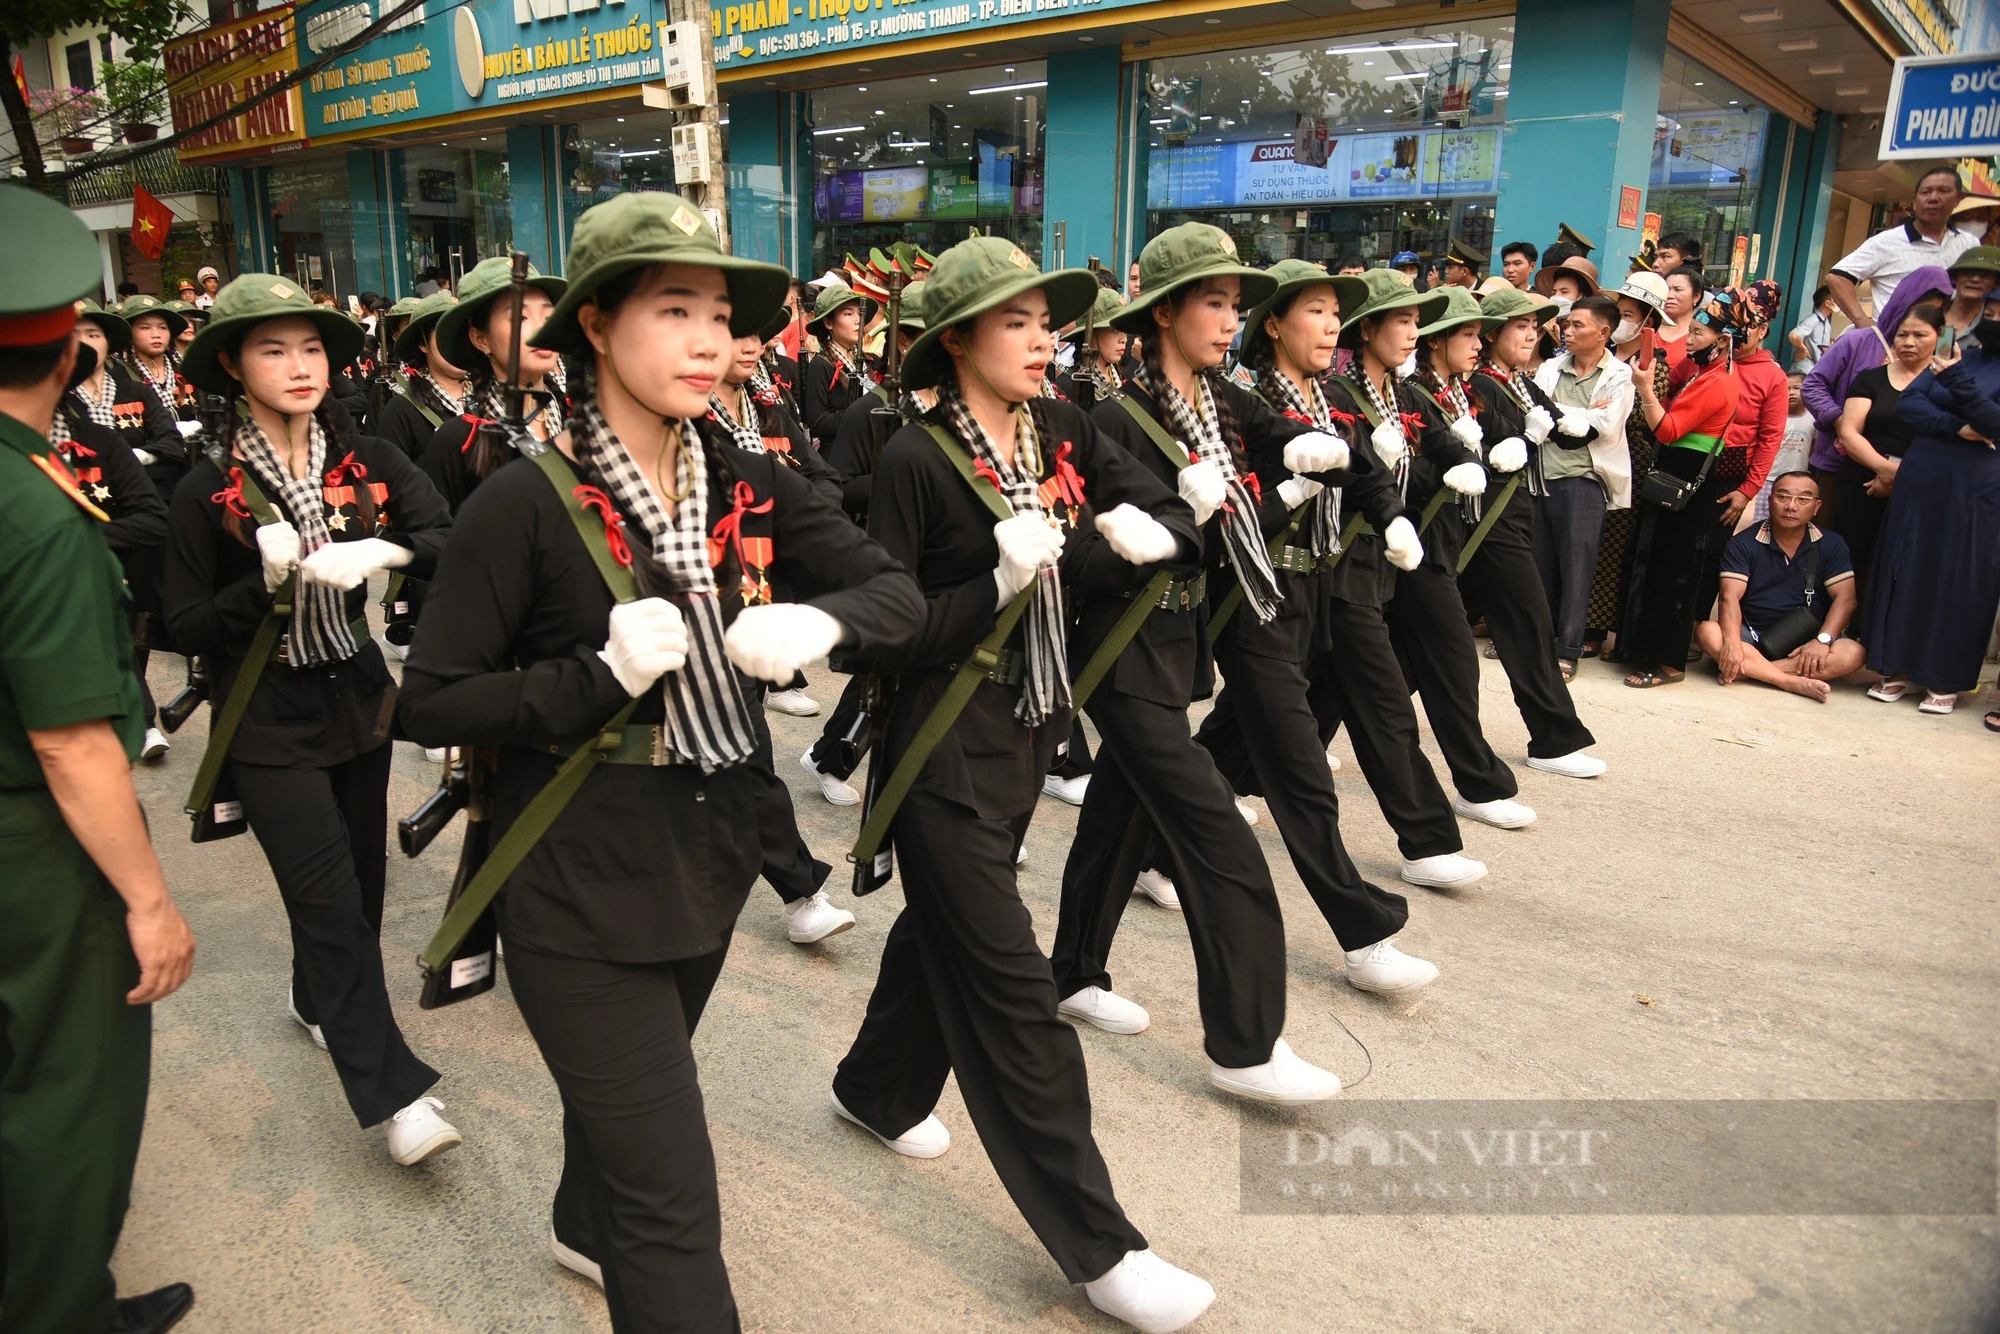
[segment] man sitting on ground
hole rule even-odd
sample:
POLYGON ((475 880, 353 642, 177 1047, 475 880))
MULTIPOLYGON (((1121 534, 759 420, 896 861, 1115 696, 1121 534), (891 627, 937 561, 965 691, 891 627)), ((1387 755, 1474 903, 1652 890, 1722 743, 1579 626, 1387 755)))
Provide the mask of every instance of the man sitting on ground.
POLYGON ((1811 523, 1820 507, 1818 485, 1808 472, 1792 471, 1776 478, 1771 494, 1769 519, 1731 539, 1723 554, 1718 619, 1701 622, 1695 632, 1702 651, 1717 662, 1723 686, 1745 677, 1823 702, 1831 695, 1830 683, 1863 667, 1866 652, 1857 640, 1840 638, 1857 605, 1849 548, 1837 533, 1823 532, 1811 523), (1800 612, 1819 617, 1817 632, 1773 661, 1768 655, 1798 632, 1783 622, 1800 612))

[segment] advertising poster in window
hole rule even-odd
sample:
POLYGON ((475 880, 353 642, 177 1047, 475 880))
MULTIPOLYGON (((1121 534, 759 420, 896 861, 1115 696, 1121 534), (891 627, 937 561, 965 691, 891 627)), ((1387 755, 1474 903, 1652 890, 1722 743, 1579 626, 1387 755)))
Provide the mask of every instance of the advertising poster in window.
POLYGON ((1413 198, 1420 194, 1419 170, 1421 139, 1417 134, 1361 136, 1347 141, 1348 167, 1348 197, 1355 199, 1413 198))
POLYGON ((934 219, 969 219, 977 216, 979 200, 977 176, 974 164, 968 164, 930 168, 930 195, 929 216, 934 219))
POLYGON ((861 172, 861 218, 866 221, 902 221, 923 218, 929 201, 930 170, 919 166, 861 172))
POLYGON ((1422 181, 1424 194, 1453 196, 1496 192, 1498 150, 1500 131, 1496 129, 1450 130, 1424 136, 1422 181))

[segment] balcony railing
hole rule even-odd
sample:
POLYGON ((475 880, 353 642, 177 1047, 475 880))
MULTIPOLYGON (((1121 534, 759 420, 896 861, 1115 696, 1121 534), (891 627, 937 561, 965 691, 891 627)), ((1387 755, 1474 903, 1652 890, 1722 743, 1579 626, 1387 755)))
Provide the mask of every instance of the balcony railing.
POLYGON ((217 168, 182 165, 164 151, 121 166, 92 172, 67 184, 69 205, 73 208, 120 202, 132 198, 134 184, 140 185, 156 196, 175 194, 214 194, 219 189, 217 168))

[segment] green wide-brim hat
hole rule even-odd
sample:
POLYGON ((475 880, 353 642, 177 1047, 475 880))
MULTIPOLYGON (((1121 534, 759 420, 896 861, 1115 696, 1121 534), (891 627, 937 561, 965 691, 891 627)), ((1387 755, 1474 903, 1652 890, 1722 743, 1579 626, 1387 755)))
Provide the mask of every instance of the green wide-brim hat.
POLYGON ((1534 316, 1538 325, 1557 314, 1558 308, 1554 301, 1510 287, 1495 291, 1480 300, 1482 323, 1485 330, 1491 332, 1512 320, 1524 316, 1534 316))
POLYGON ((580 306, 593 300, 604 284, 622 275, 657 265, 688 265, 721 270, 731 303, 730 335, 741 338, 760 330, 783 305, 792 279, 783 267, 724 253, 716 232, 698 208, 680 195, 662 192, 639 192, 617 196, 585 211, 577 220, 566 260, 571 273, 568 290, 547 322, 531 341, 535 346, 578 355, 590 349, 576 316, 580 306))
POLYGON ((450 292, 442 290, 427 297, 415 300, 408 313, 408 322, 398 334, 393 343, 392 354, 399 364, 414 362, 422 358, 423 343, 442 317, 459 303, 450 292))
POLYGON ((902 291, 899 299, 897 321, 899 328, 920 333, 926 326, 923 313, 924 294, 928 280, 920 279, 910 282, 902 291))
POLYGON ((1207 223, 1187 222, 1168 229, 1147 243, 1139 258, 1141 291, 1110 322, 1126 333, 1143 333, 1152 323, 1151 309, 1160 301, 1179 290, 1212 277, 1236 276, 1240 282, 1239 305, 1259 305, 1274 291, 1277 280, 1261 270, 1240 263, 1234 239, 1224 230, 1207 223))
POLYGON ((762 343, 768 343, 779 336, 791 322, 791 312, 783 306, 774 312, 757 331, 757 336, 762 343))
POLYGON ((1367 296, 1351 310, 1343 304, 1343 324, 1338 341, 1339 346, 1352 350, 1358 348, 1361 340, 1360 320, 1407 308, 1415 308, 1420 328, 1440 318, 1447 308, 1450 298, 1447 292, 1421 293, 1391 269, 1371 269, 1359 279, 1367 286, 1367 296))
POLYGON ((187 320, 168 303, 154 296, 141 294, 130 297, 118 307, 116 313, 129 325, 142 315, 159 315, 165 319, 170 329, 170 337, 176 338, 187 326, 187 320))
POLYGON ((206 323, 209 317, 206 309, 187 302, 176 299, 165 303, 167 308, 182 316, 184 321, 191 326, 206 323))
MULTIPOLYGON (((460 279, 457 301, 442 313, 437 324, 438 350, 449 363, 469 372, 488 364, 489 359, 470 342, 470 331, 475 324, 483 326, 493 302, 510 291, 512 268, 510 257, 496 256, 482 261, 460 279)), ((569 286, 563 278, 545 275, 529 265, 527 285, 545 294, 552 302, 562 302, 569 286)), ((543 347, 538 335, 530 341, 543 347)))
POLYGON ((1085 317, 1079 319, 1066 338, 1079 344, 1105 329, 1115 329, 1114 319, 1128 304, 1122 292, 1112 288, 1103 287, 1102 283, 1085 317))
POLYGON ((1954 276, 1961 271, 1990 272, 2000 276, 2000 247, 1980 245, 1970 248, 1948 266, 1947 273, 1954 276))
POLYGON ((1090 309, 1099 286, 1094 276, 1083 268, 1043 272, 1016 244, 1002 237, 971 237, 946 249, 926 277, 922 301, 925 329, 903 356, 901 374, 903 386, 914 390, 938 385, 951 358, 941 342, 941 332, 999 306, 1025 292, 1038 289, 1046 293, 1049 329, 1061 328, 1090 309))
POLYGON ((386 318, 400 318, 412 315, 423 299, 412 296, 406 296, 398 299, 383 313, 386 318))
POLYGON ((830 284, 820 290, 815 299, 814 310, 806 325, 807 331, 818 337, 823 333, 825 321, 835 313, 850 304, 858 303, 862 305, 862 316, 864 325, 873 315, 877 306, 873 299, 860 292, 834 284, 830 284))
POLYGON ((1269 343, 1263 329, 1264 321, 1282 302, 1313 286, 1326 285, 1334 290, 1343 324, 1349 317, 1348 313, 1364 303, 1368 295, 1368 285, 1359 277, 1331 275, 1320 265, 1297 259, 1285 259, 1271 266, 1265 273, 1277 281, 1277 287, 1244 316, 1244 348, 1247 353, 1253 343, 1269 343))
POLYGON ((1484 323, 1486 313, 1479 300, 1470 289, 1453 286, 1440 290, 1448 302, 1445 308, 1436 318, 1418 328, 1419 337, 1430 337, 1472 323, 1484 323))
POLYGON ((115 311, 106 309, 95 299, 87 299, 78 304, 77 312, 78 320, 95 322, 105 332, 109 355, 119 355, 130 348, 132 340, 129 323, 115 311))
POLYGON ((200 329, 185 355, 181 372, 203 392, 226 394, 236 382, 220 364, 219 351, 241 342, 254 326, 276 318, 303 317, 318 327, 331 369, 345 366, 359 353, 365 337, 361 325, 337 308, 313 304, 304 290, 293 280, 276 274, 252 273, 239 276, 220 289, 209 311, 209 321, 200 329))

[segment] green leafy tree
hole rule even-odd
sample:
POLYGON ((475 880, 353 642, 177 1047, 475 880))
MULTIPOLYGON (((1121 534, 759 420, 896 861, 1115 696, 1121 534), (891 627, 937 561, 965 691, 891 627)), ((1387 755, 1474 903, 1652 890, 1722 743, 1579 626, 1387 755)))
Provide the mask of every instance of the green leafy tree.
POLYGON ((101 25, 130 45, 134 59, 149 61, 194 13, 186 0, 7 0, 0 8, 0 105, 4 107, 30 188, 46 189, 45 169, 28 104, 11 72, 15 51, 33 41, 45 40, 71 28, 101 25))

